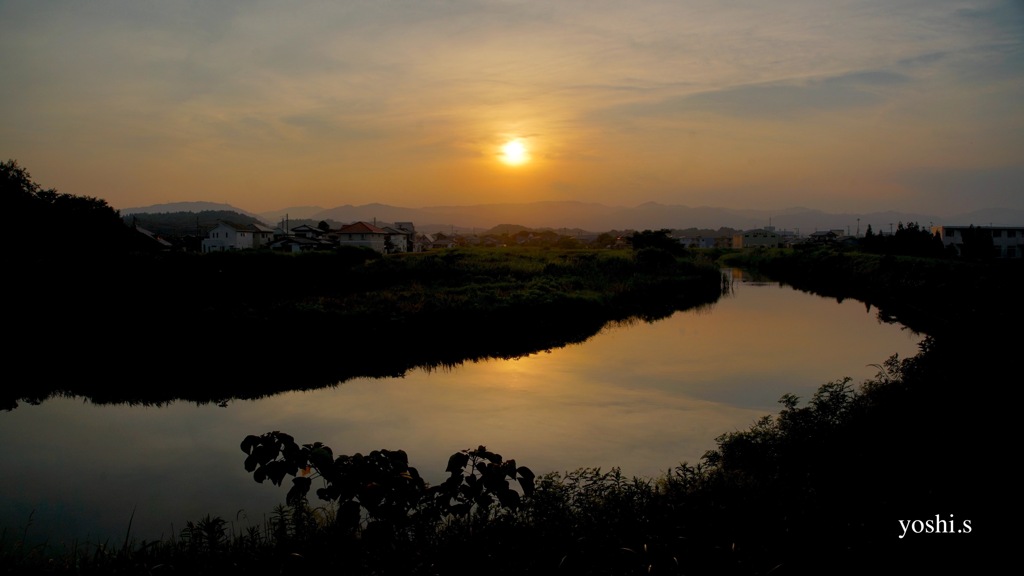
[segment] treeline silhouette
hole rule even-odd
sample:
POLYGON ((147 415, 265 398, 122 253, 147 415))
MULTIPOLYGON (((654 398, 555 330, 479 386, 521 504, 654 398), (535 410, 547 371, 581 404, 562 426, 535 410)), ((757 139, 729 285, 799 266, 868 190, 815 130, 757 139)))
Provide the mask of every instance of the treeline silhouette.
POLYGON ((12 159, 0 163, 0 200, 6 219, 6 228, 13 243, 4 253, 6 259, 21 262, 38 258, 43 255, 61 255, 66 259, 126 253, 137 247, 131 230, 123 224, 118 213, 102 199, 59 192, 51 188, 44 188, 34 181, 28 171, 12 159))
POLYGON ((955 249, 951 252, 946 250, 940 238, 915 222, 910 222, 905 225, 901 220, 893 233, 889 235, 875 234, 871 226, 868 226, 864 236, 859 242, 859 248, 864 251, 874 253, 939 258, 956 255, 955 249))
POLYGON ((953 259, 980 261, 993 259, 993 240, 990 231, 983 228, 971 226, 961 231, 961 243, 958 247, 951 244, 946 246, 938 235, 916 222, 903 223, 899 222, 894 232, 888 235, 876 234, 869 224, 864 237, 859 239, 857 250, 877 254, 911 256, 928 258, 953 259))

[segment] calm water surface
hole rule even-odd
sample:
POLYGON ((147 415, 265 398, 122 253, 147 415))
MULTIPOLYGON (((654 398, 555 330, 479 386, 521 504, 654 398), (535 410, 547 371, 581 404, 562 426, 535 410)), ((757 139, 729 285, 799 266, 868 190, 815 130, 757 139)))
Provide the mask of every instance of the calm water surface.
MULTIPOLYGON (((338 454, 402 448, 429 483, 442 481, 449 454, 481 444, 540 473, 590 467, 620 467, 625 475, 656 476, 684 461, 695 463, 721 433, 748 428, 757 418, 777 411, 779 396, 791 392, 806 399, 821 383, 849 376, 857 383, 876 374, 878 364, 893 354, 913 356, 922 336, 876 319, 876 311, 854 300, 838 302, 769 283, 736 281, 734 294, 705 309, 681 312, 659 322, 610 326, 587 342, 512 360, 489 360, 446 370, 415 370, 398 379, 358 379, 321 391, 291 393, 254 401, 235 401, 224 407, 178 403, 163 407, 99 406, 77 399, 57 399, 0 414, 0 430, 5 456, 0 467, 0 521, 7 532, 49 539, 50 543, 123 539, 130 526, 134 539, 167 538, 209 513, 231 521, 236 530, 263 521, 284 498, 288 485, 256 484, 245 470, 239 444, 246 435, 278 430, 292 434, 299 443, 324 442, 338 454)), ((422 336, 444 338, 443 326, 436 333, 422 336)))

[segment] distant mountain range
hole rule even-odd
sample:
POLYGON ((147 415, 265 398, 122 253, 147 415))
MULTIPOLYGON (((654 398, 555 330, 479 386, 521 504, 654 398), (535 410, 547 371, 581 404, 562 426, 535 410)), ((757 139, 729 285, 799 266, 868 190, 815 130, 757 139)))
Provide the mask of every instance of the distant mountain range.
POLYGON ((944 218, 927 214, 892 211, 865 213, 830 213, 807 208, 795 207, 778 210, 744 210, 649 203, 628 207, 569 201, 554 201, 517 204, 492 204, 407 208, 382 204, 346 205, 328 209, 314 206, 291 207, 271 212, 255 213, 225 204, 206 202, 183 202, 120 210, 122 216, 138 213, 194 212, 209 210, 230 210, 258 218, 266 224, 275 225, 284 220, 331 220, 344 223, 359 221, 391 223, 409 221, 422 231, 480 231, 504 224, 553 229, 572 228, 592 231, 696 228, 713 229, 725 227, 743 230, 773 226, 777 229, 807 234, 821 230, 842 230, 852 234, 865 231, 869 224, 876 233, 887 233, 901 223, 915 222, 922 226, 939 225, 972 225, 1024 226, 1024 211, 1012 209, 989 209, 944 218))

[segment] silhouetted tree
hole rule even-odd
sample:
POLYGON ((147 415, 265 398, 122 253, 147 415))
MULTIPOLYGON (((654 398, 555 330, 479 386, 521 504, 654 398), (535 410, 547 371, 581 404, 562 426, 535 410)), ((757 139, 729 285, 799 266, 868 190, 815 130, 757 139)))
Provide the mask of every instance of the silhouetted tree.
POLYGON ((928 231, 915 222, 905 223, 899 221, 895 233, 888 236, 875 234, 869 224, 867 231, 861 242, 861 246, 864 251, 883 254, 939 258, 944 257, 946 253, 940 239, 937 243, 935 237, 928 231))
POLYGON ((122 220, 120 215, 103 200, 91 197, 60 193, 53 189, 45 189, 33 181, 29 173, 13 159, 0 163, 0 205, 8 216, 9 231, 13 237, 21 237, 29 232, 30 227, 45 226, 52 233, 32 235, 33 240, 20 247, 20 251, 36 253, 66 253, 100 255, 131 250, 136 234, 122 220))
POLYGON ((960 257, 972 260, 985 260, 993 258, 994 246, 991 231, 987 229, 971 225, 967 229, 962 231, 962 236, 963 242, 960 248, 960 257))
POLYGON ((598 247, 610 247, 614 245, 616 241, 616 237, 610 233, 604 232, 597 236, 591 244, 598 247))
POLYGON ((662 229, 657 231, 647 230, 633 233, 628 239, 632 247, 635 251, 639 251, 645 248, 655 248, 664 250, 674 255, 680 256, 686 254, 686 249, 675 239, 670 236, 672 230, 666 229, 662 229))

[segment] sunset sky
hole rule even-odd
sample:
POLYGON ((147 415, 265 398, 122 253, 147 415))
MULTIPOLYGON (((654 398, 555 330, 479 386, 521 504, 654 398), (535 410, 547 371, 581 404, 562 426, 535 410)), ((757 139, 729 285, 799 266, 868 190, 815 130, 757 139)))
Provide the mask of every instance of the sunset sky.
POLYGON ((522 1, 501 0, 399 1, 0 0, 0 160, 16 159, 42 186, 105 199, 117 209, 181 201, 223 202, 258 213, 291 206, 381 203, 412 207, 563 200, 631 206, 651 201, 669 204, 768 209, 801 206, 831 211, 914 210, 941 215, 987 207, 1024 208, 1024 1, 822 0, 522 1))

